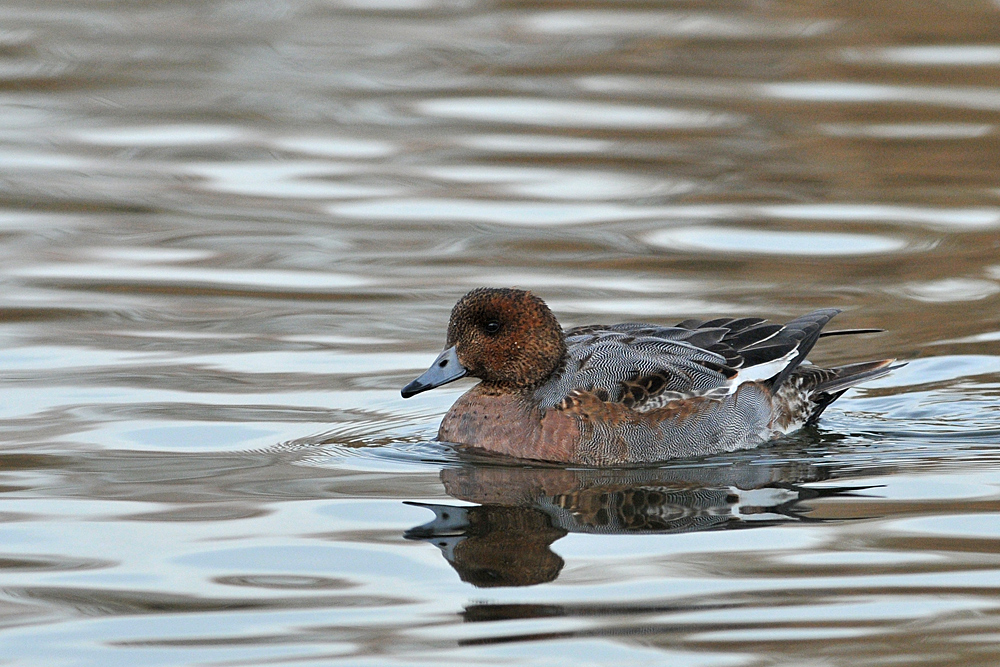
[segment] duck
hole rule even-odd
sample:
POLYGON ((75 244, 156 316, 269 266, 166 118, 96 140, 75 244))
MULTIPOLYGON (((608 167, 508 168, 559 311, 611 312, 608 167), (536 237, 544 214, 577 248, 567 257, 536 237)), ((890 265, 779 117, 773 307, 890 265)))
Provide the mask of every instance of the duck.
POLYGON ((851 387, 884 376, 903 365, 890 358, 820 369, 805 359, 821 336, 873 333, 881 329, 822 330, 841 310, 821 308, 779 325, 758 317, 690 319, 668 326, 635 322, 562 328, 549 307, 529 290, 483 287, 468 292, 454 306, 448 323, 445 348, 425 372, 400 390, 404 399, 468 376, 481 381, 458 398, 441 421, 437 436, 438 441, 521 459, 601 467, 654 463, 753 448, 816 422, 827 407, 851 387))

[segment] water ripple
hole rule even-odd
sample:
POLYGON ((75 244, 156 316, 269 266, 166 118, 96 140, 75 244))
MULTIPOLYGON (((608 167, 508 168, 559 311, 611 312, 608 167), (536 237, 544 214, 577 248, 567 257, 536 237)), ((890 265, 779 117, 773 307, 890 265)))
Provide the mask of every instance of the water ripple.
POLYGON ((249 135, 238 127, 217 125, 159 125, 138 127, 119 127, 78 131, 72 134, 75 139, 90 144, 113 146, 144 146, 173 147, 187 145, 221 144, 245 140, 249 135))
POLYGON ((1000 47, 993 45, 971 44, 935 44, 937 45, 900 46, 864 49, 858 48, 844 49, 841 53, 843 59, 848 62, 873 62, 922 66, 956 66, 975 67, 1000 65, 1000 47))
POLYGON ((744 254, 767 254, 813 256, 878 254, 903 250, 909 245, 905 240, 869 234, 855 234, 820 232, 802 232, 736 228, 688 227, 654 232, 645 237, 650 244, 674 250, 696 250, 712 252, 744 254))
POLYGON ((354 274, 338 274, 327 272, 290 271, 261 269, 245 270, 204 267, 139 266, 129 267, 98 263, 36 265, 9 270, 8 275, 42 281, 64 281, 68 282, 124 285, 195 286, 220 289, 234 289, 250 291, 268 290, 272 291, 317 292, 334 291, 372 285, 374 280, 354 274))
POLYGON ((662 129, 689 130, 701 128, 712 129, 737 127, 744 122, 740 115, 712 111, 651 107, 595 102, 586 102, 539 98, 453 98, 426 100, 415 105, 425 115, 482 123, 497 123, 526 126, 634 129, 662 129))
POLYGON ((799 38, 816 37, 830 32, 837 25, 831 21, 794 21, 785 19, 749 20, 746 16, 716 12, 632 11, 616 7, 614 11, 574 10, 539 12, 522 21, 528 30, 548 35, 572 36, 577 38, 610 35, 645 35, 679 37, 725 39, 799 38))

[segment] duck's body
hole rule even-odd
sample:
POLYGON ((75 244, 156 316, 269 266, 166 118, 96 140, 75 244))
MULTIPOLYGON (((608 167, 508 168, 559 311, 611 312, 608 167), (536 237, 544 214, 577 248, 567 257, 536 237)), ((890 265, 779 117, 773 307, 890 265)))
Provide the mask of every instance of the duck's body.
POLYGON ((780 326, 757 318, 686 321, 672 327, 633 323, 562 330, 544 303, 526 291, 484 288, 468 293, 454 308, 449 326, 448 347, 426 373, 403 389, 404 398, 469 374, 484 379, 454 403, 440 425, 438 439, 523 458, 594 465, 634 464, 751 448, 816 420, 827 406, 854 384, 890 373, 892 359, 825 369, 802 363, 828 321, 840 311, 833 309, 818 310, 780 326))

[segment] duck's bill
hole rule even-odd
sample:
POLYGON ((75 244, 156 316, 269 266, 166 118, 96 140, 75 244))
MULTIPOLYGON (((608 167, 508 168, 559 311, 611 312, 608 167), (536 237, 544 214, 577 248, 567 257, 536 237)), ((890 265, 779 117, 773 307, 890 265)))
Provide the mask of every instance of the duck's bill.
POLYGON ((408 384, 401 391, 401 395, 405 399, 427 390, 443 385, 463 377, 467 374, 467 369, 459 362, 455 347, 452 346, 441 353, 428 370, 408 384))

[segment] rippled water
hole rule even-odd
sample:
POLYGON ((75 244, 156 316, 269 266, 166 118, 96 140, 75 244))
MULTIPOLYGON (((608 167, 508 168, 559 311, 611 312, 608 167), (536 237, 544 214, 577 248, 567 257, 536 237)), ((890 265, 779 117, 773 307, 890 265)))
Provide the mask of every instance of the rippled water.
POLYGON ((507 2, 416 0, 235 1, 117 3, 13 0, 3 4, 0 28, 0 471, 0 662, 13 665, 350 664, 996 665, 1000 660, 1000 7, 990 2, 868 3, 507 2), (457 296, 479 284, 526 286, 545 298, 566 325, 641 319, 659 323, 724 314, 787 318, 819 306, 843 307, 838 326, 885 328, 861 340, 825 339, 813 355, 822 364, 894 356, 910 365, 837 401, 818 428, 755 451, 627 471, 512 465, 462 454, 433 441, 439 419, 467 382, 403 401, 397 392, 441 350, 448 313, 457 296))

